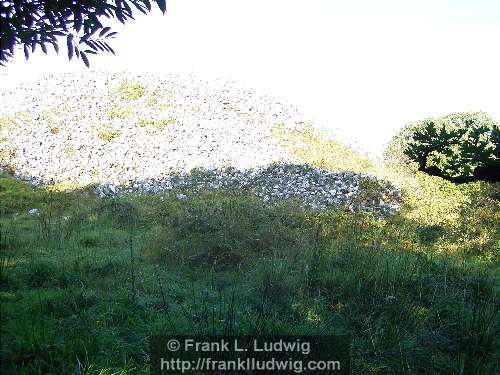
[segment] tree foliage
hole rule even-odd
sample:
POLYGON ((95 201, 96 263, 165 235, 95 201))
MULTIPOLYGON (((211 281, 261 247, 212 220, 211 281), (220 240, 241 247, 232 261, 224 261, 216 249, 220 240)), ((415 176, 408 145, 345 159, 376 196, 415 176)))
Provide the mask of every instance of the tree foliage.
POLYGON ((1 47, 0 56, 0 64, 5 65, 13 56, 17 47, 22 45, 26 59, 36 50, 38 45, 46 55, 48 44, 58 53, 61 39, 65 40, 69 61, 75 56, 89 66, 88 54, 96 54, 100 52, 115 53, 107 41, 116 34, 109 26, 105 26, 105 21, 115 18, 122 23, 134 18, 133 13, 134 9, 146 14, 152 10, 152 2, 156 4, 163 13, 167 10, 165 0, 19 0, 7 0, 0 2, 0 43, 1 47))
POLYGON ((469 113, 453 114, 436 119, 426 119, 410 125, 399 134, 399 143, 404 154, 417 164, 418 170, 434 176, 438 176, 455 183, 463 183, 477 181, 500 182, 500 134, 499 125, 495 123, 483 112, 469 113))

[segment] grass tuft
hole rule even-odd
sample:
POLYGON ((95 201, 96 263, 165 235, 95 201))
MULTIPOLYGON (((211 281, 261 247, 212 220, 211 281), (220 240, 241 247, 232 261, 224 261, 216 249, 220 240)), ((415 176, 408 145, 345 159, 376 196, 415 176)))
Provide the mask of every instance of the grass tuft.
POLYGON ((97 131, 97 134, 98 138, 106 142, 110 142, 112 141, 120 135, 120 130, 110 124, 109 124, 101 126, 97 131))
POLYGON ((133 82, 123 82, 118 86, 117 90, 117 95, 120 100, 129 101, 137 100, 143 96, 145 92, 145 87, 137 83, 133 82))

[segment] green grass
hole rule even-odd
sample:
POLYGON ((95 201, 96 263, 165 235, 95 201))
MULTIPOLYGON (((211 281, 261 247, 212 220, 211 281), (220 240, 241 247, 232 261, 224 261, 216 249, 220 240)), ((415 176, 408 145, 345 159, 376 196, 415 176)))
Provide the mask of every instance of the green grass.
POLYGON ((368 158, 358 154, 351 148, 334 140, 330 140, 313 130, 311 126, 307 125, 300 129, 291 128, 286 124, 278 123, 273 126, 272 133, 280 145, 288 151, 295 157, 302 162, 307 163, 323 169, 333 170, 363 172, 371 172, 373 169, 373 164, 368 158))
MULTIPOLYGON (((300 148, 326 154, 320 161, 314 153, 311 158, 325 167, 365 168, 402 187, 406 195, 403 211, 382 221, 369 215, 330 210, 319 212, 300 208, 291 201, 268 206, 252 195, 229 189, 200 193, 181 201, 175 193, 99 200, 89 189, 64 193, 51 188, 35 189, 8 176, 0 176, 0 277, 2 374, 54 373, 111 374, 148 373, 144 364, 150 337, 155 334, 187 333, 210 334, 309 334, 352 333, 353 374, 494 374, 499 372, 499 267, 500 243, 498 185, 474 184, 455 186, 436 178, 378 166, 344 148, 343 160, 335 160, 328 154, 341 146, 309 135, 300 148), (40 216, 29 216, 27 211, 38 207, 40 216)), ((379 188, 365 183, 366 192, 379 188)))

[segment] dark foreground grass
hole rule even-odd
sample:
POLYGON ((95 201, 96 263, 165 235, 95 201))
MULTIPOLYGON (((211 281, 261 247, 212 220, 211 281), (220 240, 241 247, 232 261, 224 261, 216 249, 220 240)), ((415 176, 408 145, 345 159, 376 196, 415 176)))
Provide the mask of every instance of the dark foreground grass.
MULTIPOLYGON (((64 193, 32 190, 29 186, 4 176, 0 178, 1 373, 10 374, 125 374, 147 373, 148 341, 153 334, 323 334, 350 333, 352 337, 353 374, 498 374, 499 342, 498 255, 498 202, 493 199, 491 189, 472 187, 466 203, 459 203, 455 219, 429 223, 415 216, 421 206, 405 208, 399 215, 385 220, 333 210, 318 212, 300 209, 293 201, 269 207, 253 196, 230 190, 209 192, 181 201, 173 194, 100 200, 87 190, 64 193), (26 214, 29 208, 40 208, 40 216, 26 214)), ((456 192, 442 193, 455 203, 456 192)))

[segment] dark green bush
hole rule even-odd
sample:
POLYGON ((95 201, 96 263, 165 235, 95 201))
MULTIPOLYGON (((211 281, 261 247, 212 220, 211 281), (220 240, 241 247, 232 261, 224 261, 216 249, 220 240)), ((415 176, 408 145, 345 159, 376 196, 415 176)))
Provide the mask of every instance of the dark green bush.
POLYGON ((482 112, 471 112, 469 113, 457 113, 434 119, 429 118, 407 125, 393 138, 386 151, 386 158, 400 162, 411 161, 418 170, 434 176, 438 176, 455 183, 462 183, 476 181, 500 182, 500 133, 499 126, 486 114, 482 112))

